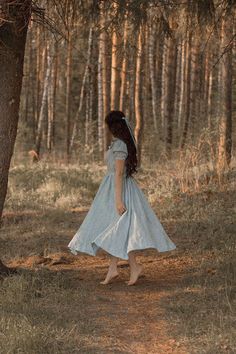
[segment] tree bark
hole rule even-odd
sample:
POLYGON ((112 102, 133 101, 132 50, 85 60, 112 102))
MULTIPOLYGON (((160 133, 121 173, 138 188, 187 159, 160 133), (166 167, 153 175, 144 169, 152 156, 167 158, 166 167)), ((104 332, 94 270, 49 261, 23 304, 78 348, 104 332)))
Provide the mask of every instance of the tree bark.
MULTIPOLYGON (((191 49, 191 77, 190 98, 190 119, 191 127, 190 131, 191 141, 193 144, 196 134, 197 125, 196 127, 197 114, 197 104, 200 88, 199 90, 199 85, 200 79, 198 71, 198 59, 199 55, 198 54, 199 49, 198 36, 194 36, 197 37, 193 39, 191 49)), ((199 110, 199 115, 200 113, 200 108, 199 110)))
POLYGON ((185 69, 185 65, 186 61, 185 58, 186 58, 185 54, 186 50, 186 46, 185 42, 183 43, 181 43, 181 47, 180 66, 180 70, 179 83, 178 87, 180 91, 179 96, 179 101, 177 113, 177 125, 178 133, 179 135, 182 120, 182 116, 184 107, 184 84, 185 80, 184 79, 185 69))
POLYGON ((0 27, 0 75, 1 79, 0 92, 0 150, 0 218, 1 218, 7 190, 9 169, 14 147, 17 130, 19 115, 19 107, 23 73, 23 69, 25 46, 27 31, 31 10, 31 0, 22 0, 18 2, 14 2, 9 8, 8 5, 1 5, 1 17, 3 20, 0 27))
POLYGON ((189 128, 190 114, 190 108, 191 88, 191 48, 192 36, 191 32, 188 32, 187 40, 186 57, 186 65, 185 86, 185 117, 183 130, 182 135, 181 145, 180 146, 182 150, 185 147, 187 136, 189 128))
POLYGON ((56 42, 52 44, 53 48, 53 52, 51 55, 53 56, 52 61, 49 83, 48 92, 48 121, 47 140, 47 148, 50 153, 54 145, 55 123, 55 100, 56 96, 57 80, 57 44, 56 42))
POLYGON ((156 83, 155 74, 155 63, 154 58, 155 38, 156 27, 155 24, 150 28, 149 37, 148 49, 149 59, 149 67, 151 86, 152 104, 152 108, 153 122, 155 131, 157 131, 157 108, 158 110, 157 103, 156 83))
POLYGON ((219 133, 218 156, 218 170, 223 171, 229 167, 231 161, 232 145, 232 51, 233 41, 231 40, 232 32, 231 23, 232 25, 230 14, 222 19, 222 49, 226 51, 223 56, 221 60, 221 66, 222 80, 221 84, 222 90, 222 98, 221 113, 219 123, 219 133))
POLYGON ((137 152, 138 166, 142 165, 141 164, 141 141, 143 124, 141 112, 140 94, 141 84, 141 70, 142 48, 142 27, 140 27, 138 35, 138 43, 137 50, 136 63, 135 84, 135 95, 134 99, 135 103, 135 118, 136 122, 134 132, 135 137, 137 144, 137 152))
POLYGON ((103 87, 102 83, 103 79, 102 72, 102 52, 103 48, 101 43, 102 39, 101 32, 99 37, 98 44, 98 62, 97 77, 98 105, 98 140, 99 152, 102 153, 104 149, 103 148, 103 99, 103 87))
POLYGON ((110 106, 111 110, 112 110, 116 109, 116 105, 117 91, 116 86, 117 88, 117 36, 116 29, 113 29, 112 40, 112 46, 111 65, 111 102, 110 106))
MULTIPOLYGON (((104 2, 100 2, 100 27, 101 31, 100 38, 100 44, 99 42, 101 52, 102 80, 103 112, 103 118, 108 114, 109 108, 109 99, 108 84, 107 59, 107 34, 105 30, 104 31, 105 26, 105 22, 106 16, 104 9, 104 2)), ((111 136, 109 131, 105 123, 105 119, 103 119, 103 144, 104 156, 105 158, 105 153, 110 143, 110 140, 111 136)))
POLYGON ((47 66, 44 81, 43 91, 41 104, 37 130, 36 143, 35 150, 37 154, 37 156, 40 156, 41 145, 43 128, 43 123, 45 119, 46 108, 48 97, 48 93, 50 77, 51 70, 53 58, 53 53, 50 53, 50 45, 48 42, 47 47, 47 66))
POLYGON ((80 93, 80 97, 79 104, 75 117, 74 122, 72 135, 70 143, 70 150, 72 150, 74 145, 74 142, 76 137, 78 124, 83 105, 85 93, 85 87, 89 71, 89 68, 91 60, 91 55, 93 39, 93 27, 91 27, 89 31, 88 43, 87 56, 83 78, 80 93))
POLYGON ((68 36, 68 48, 67 52, 66 69, 66 100, 65 104, 66 124, 66 154, 67 162, 69 162, 70 156, 70 142, 71 122, 71 109, 70 105, 71 83, 72 60, 72 29, 69 29, 68 36))
POLYGON ((166 151, 168 158, 171 158, 172 143, 173 137, 173 125, 174 105, 175 101, 176 81, 176 75, 177 57, 177 53, 176 42, 175 38, 170 38, 169 37, 168 42, 167 69, 167 88, 166 117, 166 151))
POLYGON ((123 55, 121 73, 121 77, 120 94, 120 98, 119 107, 120 111, 124 111, 125 99, 125 91, 127 66, 127 56, 126 52, 127 42, 127 37, 128 23, 127 16, 126 16, 124 25, 123 42, 123 55))
MULTIPOLYGON (((166 42, 167 40, 164 36, 163 43, 162 63, 161 82, 161 95, 160 99, 161 121, 161 127, 163 132, 165 131, 165 127, 166 107, 167 96, 166 79, 166 71, 167 51, 167 47, 166 42)), ((161 136, 165 134, 160 134, 161 136)))

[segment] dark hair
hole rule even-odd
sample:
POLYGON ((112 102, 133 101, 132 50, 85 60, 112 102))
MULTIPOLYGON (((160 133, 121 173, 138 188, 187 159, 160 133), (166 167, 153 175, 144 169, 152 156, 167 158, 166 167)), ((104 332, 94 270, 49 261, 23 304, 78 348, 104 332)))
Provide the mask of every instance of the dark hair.
POLYGON ((128 155, 125 161, 126 169, 126 177, 131 176, 132 176, 132 174, 137 172, 137 154, 136 147, 134 143, 128 127, 125 121, 122 117, 125 117, 124 113, 120 111, 116 111, 114 110, 107 114, 105 118, 105 123, 107 124, 110 131, 114 136, 120 139, 126 143, 128 152, 128 155))

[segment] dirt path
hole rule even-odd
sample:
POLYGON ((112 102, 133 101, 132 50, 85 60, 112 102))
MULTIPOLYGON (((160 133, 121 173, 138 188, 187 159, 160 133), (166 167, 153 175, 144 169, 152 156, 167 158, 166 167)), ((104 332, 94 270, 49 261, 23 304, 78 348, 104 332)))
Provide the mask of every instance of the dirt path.
POLYGON ((73 311, 74 317, 92 319, 93 325, 92 331, 84 336, 84 347, 78 352, 85 353, 148 353, 152 354, 173 353, 188 353, 187 349, 181 344, 175 341, 172 335, 173 325, 165 318, 165 311, 161 304, 162 300, 173 294, 176 285, 184 274, 186 263, 177 252, 161 254, 159 255, 152 249, 139 254, 138 260, 144 265, 144 273, 134 286, 129 287, 124 283, 129 277, 129 270, 128 263, 124 261, 119 262, 120 277, 115 280, 110 284, 105 286, 98 283, 106 276, 108 261, 107 256, 93 257, 84 255, 74 256, 67 253, 50 254, 47 258, 34 256, 9 263, 9 266, 34 270, 46 269, 63 275, 72 286, 74 292, 79 291, 84 294, 82 301, 76 304, 72 302, 70 311, 73 311))

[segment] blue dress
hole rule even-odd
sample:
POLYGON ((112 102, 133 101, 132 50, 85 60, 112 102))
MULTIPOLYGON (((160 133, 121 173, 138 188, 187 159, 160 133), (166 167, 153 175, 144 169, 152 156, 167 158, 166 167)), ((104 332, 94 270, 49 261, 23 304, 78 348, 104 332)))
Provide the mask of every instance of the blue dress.
POLYGON ((87 214, 80 227, 68 245, 70 251, 74 254, 80 252, 95 256, 101 248, 112 255, 128 261, 128 253, 133 250, 142 250, 150 248, 163 252, 173 250, 176 248, 175 244, 171 241, 151 207, 146 197, 139 187, 135 179, 132 177, 125 178, 126 172, 126 166, 123 177, 122 199, 127 210, 120 216, 117 210, 115 203, 115 159, 121 159, 125 160, 128 155, 127 144, 120 139, 114 138, 106 153, 105 158, 107 166, 107 170, 105 175, 102 180, 98 190, 87 214))

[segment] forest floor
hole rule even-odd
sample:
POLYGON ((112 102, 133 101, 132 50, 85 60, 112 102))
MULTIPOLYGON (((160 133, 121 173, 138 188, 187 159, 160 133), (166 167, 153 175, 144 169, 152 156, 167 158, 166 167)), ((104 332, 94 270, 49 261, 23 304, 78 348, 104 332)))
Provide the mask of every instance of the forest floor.
POLYGON ((230 171, 225 181, 220 185, 213 181, 197 189, 183 191, 174 183, 168 182, 162 170, 142 171, 137 179, 140 186, 148 197, 152 206, 170 237, 177 244, 177 249, 171 252, 159 253, 154 250, 148 250, 138 253, 138 261, 144 265, 144 271, 135 286, 127 286, 124 281, 129 279, 129 267, 126 261, 119 261, 120 277, 105 286, 98 283, 105 278, 109 260, 105 254, 95 257, 82 254, 76 257, 68 251, 67 245, 82 222, 99 185, 104 169, 90 170, 85 168, 39 165, 35 166, 17 166, 11 169, 8 194, 0 236, 0 256, 8 266, 16 268, 18 272, 0 280, 0 353, 46 354, 51 353, 113 353, 161 354, 166 353, 203 354, 236 353, 236 320, 235 316, 236 300, 235 282, 236 278, 235 245, 236 223, 236 206, 235 170, 230 171))

